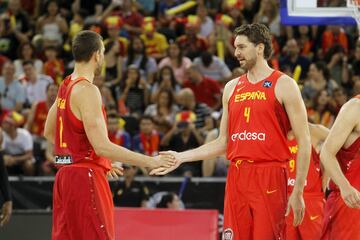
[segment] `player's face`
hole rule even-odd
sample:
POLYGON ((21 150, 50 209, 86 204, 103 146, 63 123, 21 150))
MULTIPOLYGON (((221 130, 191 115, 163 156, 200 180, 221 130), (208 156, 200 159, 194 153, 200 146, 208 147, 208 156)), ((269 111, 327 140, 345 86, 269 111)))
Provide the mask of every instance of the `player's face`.
POLYGON ((256 63, 257 59, 257 53, 256 55, 257 50, 255 45, 251 42, 249 41, 247 37, 243 35, 238 35, 240 36, 237 36, 234 42, 235 52, 235 56, 238 60, 241 68, 248 70, 252 69, 256 63))
POLYGON ((101 70, 104 63, 104 52, 105 50, 103 42, 101 40, 101 47, 97 54, 96 63, 95 75, 97 75, 101 73, 101 70))

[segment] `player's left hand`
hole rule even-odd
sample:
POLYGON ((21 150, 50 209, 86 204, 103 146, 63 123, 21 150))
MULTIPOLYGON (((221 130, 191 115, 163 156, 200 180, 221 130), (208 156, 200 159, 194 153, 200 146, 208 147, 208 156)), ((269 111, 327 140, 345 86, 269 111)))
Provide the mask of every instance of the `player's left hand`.
POLYGON ((107 172, 107 177, 109 177, 113 179, 117 179, 121 176, 123 175, 124 169, 121 167, 114 164, 112 164, 112 168, 107 172))
POLYGON ((301 224, 303 220, 305 211, 305 205, 302 193, 297 191, 293 191, 290 196, 289 198, 285 216, 288 216, 290 212, 291 208, 292 209, 294 217, 293 220, 293 226, 295 227, 301 224))
POLYGON ((178 153, 174 151, 169 151, 165 152, 160 152, 160 156, 171 156, 176 159, 174 165, 167 167, 159 167, 151 170, 150 175, 164 175, 176 169, 181 163, 180 159, 179 158, 179 153, 178 153))

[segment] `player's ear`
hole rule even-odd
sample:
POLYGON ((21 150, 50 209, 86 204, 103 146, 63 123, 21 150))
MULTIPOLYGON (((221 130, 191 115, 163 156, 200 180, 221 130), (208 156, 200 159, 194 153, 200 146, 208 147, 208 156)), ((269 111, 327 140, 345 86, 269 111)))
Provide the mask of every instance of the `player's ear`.
POLYGON ((265 49, 265 45, 263 43, 259 43, 259 45, 258 43, 256 47, 257 51, 258 56, 259 55, 263 54, 265 49))

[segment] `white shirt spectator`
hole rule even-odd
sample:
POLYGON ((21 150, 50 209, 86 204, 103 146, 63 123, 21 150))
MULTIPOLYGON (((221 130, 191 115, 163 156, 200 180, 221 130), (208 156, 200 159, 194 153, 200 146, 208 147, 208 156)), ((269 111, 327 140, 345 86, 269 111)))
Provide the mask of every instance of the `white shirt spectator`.
POLYGON ((205 22, 202 23, 200 27, 200 31, 199 35, 200 35, 205 38, 207 38, 214 30, 214 24, 213 20, 209 17, 207 15, 205 22))
POLYGON ((5 83, 4 77, 0 77, 0 86, 1 102, 2 108, 10 110, 14 109, 16 105, 16 103, 22 103, 22 105, 25 101, 25 96, 26 96, 24 87, 22 85, 19 81, 15 80, 13 80, 7 87, 5 83))
POLYGON ((53 83, 53 79, 49 76, 41 74, 39 75, 37 75, 37 80, 35 83, 31 83, 30 81, 26 83, 26 96, 28 103, 33 104, 34 102, 45 101, 46 99, 46 89, 48 85, 48 84, 53 83))
POLYGON ((15 139, 11 139, 4 131, 3 134, 3 138, 2 147, 5 151, 5 153, 13 156, 16 155, 20 155, 25 153, 25 152, 33 150, 33 140, 31 135, 28 130, 21 128, 17 128, 17 135, 15 139))
MULTIPOLYGON (((15 69, 15 77, 18 79, 24 77, 23 62, 21 59, 18 59, 14 61, 15 69)), ((37 73, 40 74, 43 72, 43 62, 41 60, 37 59, 36 58, 33 62, 37 73)))
POLYGON ((227 66, 224 61, 213 55, 212 59, 212 63, 207 67, 205 67, 200 57, 195 58, 193 64, 197 65, 202 74, 208 77, 217 81, 221 81, 232 76, 232 74, 230 70, 227 66))

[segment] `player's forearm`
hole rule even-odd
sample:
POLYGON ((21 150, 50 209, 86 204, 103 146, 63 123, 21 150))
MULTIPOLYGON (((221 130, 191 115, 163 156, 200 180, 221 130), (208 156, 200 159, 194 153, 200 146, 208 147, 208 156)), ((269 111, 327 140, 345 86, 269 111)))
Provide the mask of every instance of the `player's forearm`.
POLYGON ((197 148, 183 152, 181 154, 181 159, 179 159, 183 162, 189 162, 201 160, 207 160, 212 159, 225 153, 226 151, 226 139, 217 138, 217 139, 201 146, 197 148))
POLYGON ((311 146, 310 139, 305 139, 307 140, 299 141, 299 147, 297 159, 296 178, 295 184, 294 187, 294 191, 298 191, 303 192, 308 172, 310 162, 311 150, 311 146))
POLYGON ((342 172, 342 171, 338 162, 334 154, 332 154, 327 150, 326 146, 324 146, 321 152, 320 157, 321 163, 323 164, 325 171, 327 174, 335 183, 341 189, 350 185, 350 184, 342 172))
POLYGON ((133 152, 127 149, 117 145, 110 142, 109 142, 105 144, 101 144, 103 145, 96 148, 95 149, 97 155, 102 156, 113 161, 118 161, 131 165, 142 167, 152 167, 153 158, 150 157, 145 155, 133 152))

